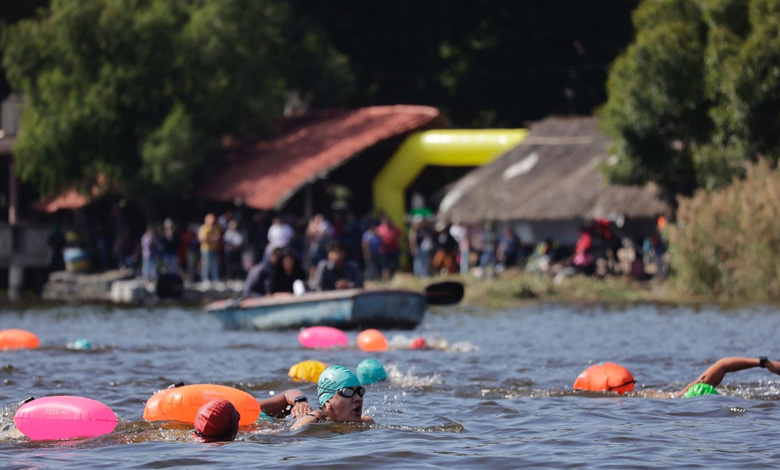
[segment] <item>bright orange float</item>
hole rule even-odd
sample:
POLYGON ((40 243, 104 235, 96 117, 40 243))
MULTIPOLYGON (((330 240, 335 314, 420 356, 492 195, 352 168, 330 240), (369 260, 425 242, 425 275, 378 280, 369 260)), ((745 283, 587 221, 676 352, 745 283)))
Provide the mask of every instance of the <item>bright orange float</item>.
POLYGON ((633 375, 623 366, 609 362, 604 362, 590 367, 584 370, 576 379, 573 385, 574 390, 603 391, 613 391, 622 394, 633 390, 635 382, 633 375))
POLYGON ((193 424, 197 413, 201 406, 214 399, 226 399, 232 403, 241 415, 239 425, 247 425, 252 424, 258 419, 261 410, 258 401, 251 395, 243 391, 230 387, 212 384, 197 384, 172 387, 161 391, 153 395, 146 403, 143 418, 148 421, 174 420, 193 424))
POLYGON ((360 333, 357 338, 357 344, 360 349, 364 351, 385 351, 387 348, 387 340, 381 332, 375 329, 367 329, 360 333))
POLYGON ((0 330, 0 350, 31 349, 37 349, 40 343, 39 338, 34 334, 28 331, 17 329, 7 329, 3 330, 0 330))

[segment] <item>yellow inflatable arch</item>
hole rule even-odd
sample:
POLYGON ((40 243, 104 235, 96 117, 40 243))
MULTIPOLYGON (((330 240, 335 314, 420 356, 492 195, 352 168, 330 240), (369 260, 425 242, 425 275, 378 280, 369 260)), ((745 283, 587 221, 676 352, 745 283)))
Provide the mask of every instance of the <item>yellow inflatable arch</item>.
POLYGON ((448 166, 479 166, 489 162, 521 142, 527 133, 527 129, 486 129, 482 130, 432 130, 411 134, 402 144, 379 173, 373 183, 374 207, 385 212, 398 227, 404 230, 405 198, 406 188, 415 180, 427 165, 448 166))

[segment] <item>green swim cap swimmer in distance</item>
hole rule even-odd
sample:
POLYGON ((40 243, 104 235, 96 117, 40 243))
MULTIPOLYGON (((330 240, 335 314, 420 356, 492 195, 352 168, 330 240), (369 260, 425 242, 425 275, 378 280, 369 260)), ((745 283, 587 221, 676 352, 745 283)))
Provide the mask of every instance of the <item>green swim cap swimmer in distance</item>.
POLYGON ((712 385, 705 383, 697 383, 689 388, 683 396, 683 398, 695 397, 707 395, 720 395, 712 385))
POLYGON ((318 398, 321 405, 327 403, 339 389, 344 388, 361 386, 359 379, 347 367, 339 365, 329 367, 322 372, 318 381, 318 398))
POLYGON ((381 363, 375 359, 365 359, 358 364, 356 369, 357 375, 362 385, 366 386, 375 383, 385 380, 387 377, 386 371, 381 363))

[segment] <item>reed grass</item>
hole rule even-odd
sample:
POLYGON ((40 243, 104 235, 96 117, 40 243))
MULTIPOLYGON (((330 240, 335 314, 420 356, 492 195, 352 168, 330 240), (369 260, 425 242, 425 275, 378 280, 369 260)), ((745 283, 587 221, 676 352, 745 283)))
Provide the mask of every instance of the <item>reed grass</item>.
POLYGON ((462 282, 466 288, 463 303, 480 307, 501 308, 526 305, 539 302, 671 302, 680 303, 699 302, 704 300, 670 288, 662 279, 646 282, 637 282, 625 277, 612 277, 600 278, 578 275, 555 282, 553 278, 519 270, 509 270, 494 278, 482 279, 471 276, 457 276, 422 279, 406 274, 398 274, 389 282, 369 282, 367 287, 402 288, 420 290, 433 283, 448 280, 462 282))
POLYGON ((676 224, 666 231, 669 241, 673 282, 676 288, 695 295, 707 296, 718 300, 776 302, 780 299, 780 172, 765 160, 747 166, 745 179, 734 180, 729 186, 713 192, 698 191, 692 198, 680 198, 676 224))

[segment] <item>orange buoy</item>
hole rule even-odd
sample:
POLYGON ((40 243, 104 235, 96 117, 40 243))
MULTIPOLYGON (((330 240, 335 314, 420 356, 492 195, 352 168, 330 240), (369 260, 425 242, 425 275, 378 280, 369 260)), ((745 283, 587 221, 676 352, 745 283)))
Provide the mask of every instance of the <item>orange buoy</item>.
POLYGON ((17 329, 6 329, 4 330, 0 330, 0 350, 29 349, 35 349, 39 347, 40 342, 38 337, 34 334, 28 331, 17 329))
POLYGON ((196 384, 165 389, 155 394, 147 401, 144 411, 143 418, 148 421, 175 420, 194 424, 195 418, 200 407, 213 399, 225 399, 231 402, 241 415, 239 425, 248 425, 253 423, 258 419, 261 410, 258 401, 251 395, 243 391, 230 387, 211 384, 196 384))
POLYGON ((360 333, 357 338, 357 344, 360 349, 364 351, 383 351, 387 349, 387 340, 381 332, 375 329, 367 329, 360 333))
POLYGON ((577 376, 572 388, 576 390, 601 391, 612 391, 622 394, 633 390, 635 382, 633 375, 623 366, 609 362, 605 362, 589 367, 577 376))

